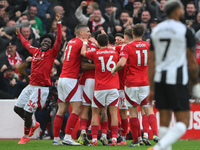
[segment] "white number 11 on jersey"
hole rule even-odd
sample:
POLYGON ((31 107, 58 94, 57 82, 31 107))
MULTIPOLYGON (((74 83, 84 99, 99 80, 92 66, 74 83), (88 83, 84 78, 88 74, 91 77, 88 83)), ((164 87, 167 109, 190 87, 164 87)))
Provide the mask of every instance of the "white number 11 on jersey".
MULTIPOLYGON (((137 61, 138 59, 137 66, 141 66, 141 51, 140 50, 136 50, 136 53, 138 58, 137 61)), ((147 50, 142 50, 142 53, 144 53, 144 66, 147 66, 147 58, 148 58, 147 54, 147 50)))

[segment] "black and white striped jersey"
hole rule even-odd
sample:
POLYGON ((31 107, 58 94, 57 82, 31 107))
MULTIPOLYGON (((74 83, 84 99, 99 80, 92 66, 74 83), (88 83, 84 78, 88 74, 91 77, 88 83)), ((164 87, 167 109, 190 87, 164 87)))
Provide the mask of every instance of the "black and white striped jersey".
POLYGON ((163 83, 175 85, 176 84, 181 84, 186 85, 188 81, 187 59, 187 52, 186 48, 189 47, 194 47, 195 45, 195 39, 193 34, 185 25, 178 21, 176 21, 172 19, 168 19, 159 24, 154 28, 152 33, 151 36, 151 45, 150 50, 154 50, 155 52, 155 72, 154 81, 157 82, 163 82, 163 83))

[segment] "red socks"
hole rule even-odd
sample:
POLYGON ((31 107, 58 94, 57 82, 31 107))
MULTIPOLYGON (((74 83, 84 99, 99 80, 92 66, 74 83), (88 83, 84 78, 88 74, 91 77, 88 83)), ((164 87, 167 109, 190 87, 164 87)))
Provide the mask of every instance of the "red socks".
POLYGON ((125 119, 121 119, 121 128, 124 130, 121 130, 121 134, 122 136, 126 136, 128 129, 128 119, 127 118, 125 119))
POLYGON ((78 119, 78 115, 74 113, 71 113, 69 118, 68 119, 67 124, 65 128, 65 134, 67 134, 71 135, 72 132, 75 126, 78 119))
POLYGON ((138 135, 138 137, 141 137, 143 135, 141 133, 140 122, 139 122, 138 135))
POLYGON ((103 134, 107 134, 108 126, 108 122, 100 122, 101 126, 101 131, 103 134))
POLYGON ((86 129, 86 132, 88 132, 88 129, 91 124, 91 118, 89 118, 88 121, 86 129))
POLYGON ((143 132, 148 133, 149 131, 149 126, 148 119, 145 113, 142 117, 142 120, 143 132))
POLYGON ((80 122, 80 127, 81 131, 84 130, 86 130, 88 122, 88 120, 86 119, 81 119, 80 122))
POLYGON ((97 125, 92 125, 91 128, 92 139, 97 139, 98 131, 99 126, 97 125))
POLYGON ((139 125, 139 121, 137 117, 133 117, 135 118, 130 118, 129 120, 130 124, 130 128, 132 135, 133 139, 133 143, 137 142, 138 140, 138 135, 139 125))
POLYGON ((26 128, 24 125, 24 135, 29 135, 30 129, 32 127, 26 128))
POLYGON ((60 131, 62 126, 63 118, 62 116, 56 115, 54 121, 54 137, 60 137, 60 131))
POLYGON ((111 130, 112 138, 117 138, 118 132, 118 126, 111 126, 111 130))
POLYGON ((152 129, 154 135, 158 135, 158 129, 156 116, 153 114, 152 114, 148 116, 148 120, 149 124, 152 129))

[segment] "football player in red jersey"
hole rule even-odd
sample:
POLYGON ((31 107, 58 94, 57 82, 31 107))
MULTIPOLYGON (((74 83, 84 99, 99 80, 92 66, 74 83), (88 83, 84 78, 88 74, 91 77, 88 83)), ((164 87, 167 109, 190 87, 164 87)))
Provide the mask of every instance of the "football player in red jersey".
POLYGON ((40 39, 41 48, 37 48, 30 45, 30 43, 26 40, 25 39, 20 32, 19 28, 15 28, 15 32, 18 36, 22 44, 33 56, 31 66, 31 75, 29 85, 25 88, 24 89, 18 98, 18 99, 15 105, 14 110, 25 122, 24 129, 24 135, 18 144, 25 144, 29 141, 29 137, 33 135, 34 131, 40 126, 39 123, 32 120, 32 114, 43 107, 46 101, 47 97, 49 93, 49 86, 51 85, 50 78, 50 73, 56 57, 60 49, 60 47, 62 40, 62 30, 61 17, 58 14, 56 17, 58 24, 57 38, 54 44, 54 39, 52 36, 48 34, 44 34, 40 39))
POLYGON ((81 111, 81 106, 82 102, 81 95, 81 91, 78 80, 81 64, 81 56, 80 54, 83 43, 82 39, 88 39, 91 34, 89 29, 88 26, 80 24, 76 26, 75 31, 76 37, 69 41, 67 46, 65 52, 62 70, 58 83, 58 109, 54 122, 54 138, 53 145, 60 145, 64 144, 67 145, 71 145, 78 146, 82 144, 78 143, 77 143, 72 139, 71 134, 75 126, 81 111), (69 118, 68 119, 67 124, 65 128, 65 136, 63 140, 64 141, 61 141, 59 135, 63 120, 63 118, 64 114, 68 111, 69 104, 71 104, 72 110, 72 111, 69 118))
POLYGON ((118 103, 118 99, 119 93, 118 95, 119 81, 118 74, 114 76, 111 75, 110 71, 111 71, 113 67, 115 67, 118 60, 118 53, 114 50, 110 48, 108 48, 108 36, 105 34, 101 34, 97 36, 97 41, 100 47, 101 48, 95 51, 86 51, 86 48, 87 42, 84 42, 83 45, 82 49, 81 54, 89 59, 93 60, 95 64, 95 90, 92 103, 92 121, 91 123, 92 141, 89 146, 95 146, 97 145, 98 123, 98 117, 100 113, 102 108, 106 106, 106 105, 109 106, 109 110, 112 118, 111 122, 112 144, 112 145, 116 145, 117 143, 118 124, 117 109, 118 103))
MULTIPOLYGON (((147 71, 148 67, 148 59, 149 47, 150 47, 149 43, 142 41, 142 37, 144 33, 144 29, 143 25, 139 24, 136 24, 133 28, 133 42, 130 43, 123 47, 122 46, 122 50, 120 54, 121 57, 116 67, 112 70, 112 74, 115 75, 117 71, 123 68, 126 63, 128 64, 127 67, 125 83, 125 93, 127 105, 129 107, 130 127, 132 133, 133 139, 132 143, 128 146, 133 147, 139 147, 138 134, 139 129, 138 110, 138 105, 143 106, 148 105, 147 98, 149 91, 149 84, 147 71)), ((156 118, 155 115, 151 115, 151 121, 152 120, 154 120, 154 124, 156 122, 156 118)), ((149 112, 147 107, 143 107, 145 112, 149 112)), ((157 128, 157 123, 152 126, 156 128, 157 128)), ((147 116, 149 115, 150 116, 148 113, 147 116)))

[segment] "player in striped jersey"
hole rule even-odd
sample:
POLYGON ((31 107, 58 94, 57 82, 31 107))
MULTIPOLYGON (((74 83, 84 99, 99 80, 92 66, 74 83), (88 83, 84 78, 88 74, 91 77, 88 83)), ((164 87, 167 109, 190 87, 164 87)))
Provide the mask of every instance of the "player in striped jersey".
POLYGON ((194 51, 195 41, 194 36, 191 31, 185 25, 180 22, 184 15, 184 10, 183 6, 181 2, 177 0, 170 0, 172 1, 167 1, 164 7, 164 10, 168 17, 168 19, 157 26, 154 29, 151 36, 150 59, 149 68, 149 74, 150 86, 149 101, 151 102, 155 97, 156 103, 156 108, 158 108, 160 115, 160 124, 159 133, 160 141, 152 148, 147 150, 172 150, 172 144, 176 142, 186 131, 189 124, 190 113, 189 92, 187 85, 188 81, 188 72, 190 78, 193 85, 192 92, 192 96, 196 97, 197 102, 200 97, 200 85, 198 81, 198 73, 199 71, 197 62, 194 56, 194 51), (173 127, 169 129, 169 124, 171 119, 172 111, 174 112, 177 122, 173 127))

